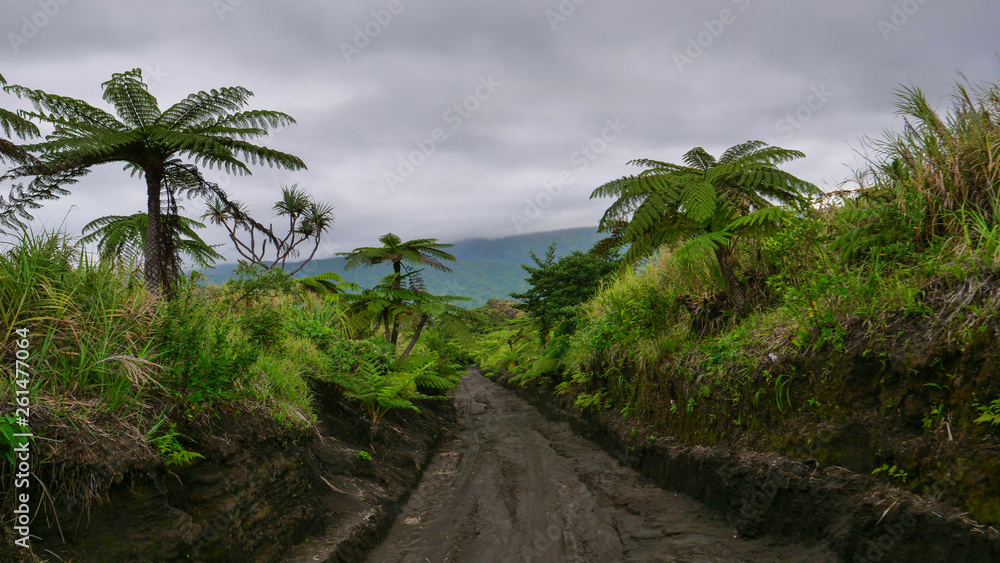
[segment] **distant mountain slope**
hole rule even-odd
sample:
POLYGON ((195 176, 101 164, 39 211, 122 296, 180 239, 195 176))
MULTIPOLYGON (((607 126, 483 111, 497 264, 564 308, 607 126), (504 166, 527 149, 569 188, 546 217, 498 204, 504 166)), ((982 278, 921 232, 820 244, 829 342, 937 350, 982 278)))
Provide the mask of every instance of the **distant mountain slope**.
MULTIPOLYGON (((509 293, 527 290, 526 274, 520 264, 533 264, 529 253, 534 252, 541 256, 552 242, 557 242, 557 254, 562 256, 577 250, 587 250, 604 236, 596 232, 596 226, 554 231, 494 239, 470 239, 457 242, 449 251, 458 258, 458 262, 449 265, 455 272, 449 274, 426 269, 422 272, 428 292, 469 297, 474 300, 466 305, 476 307, 495 297, 507 298, 509 293)), ((330 258, 313 261, 295 277, 303 277, 326 272, 337 272, 346 280, 357 283, 364 287, 371 287, 391 271, 388 265, 344 271, 344 258, 330 258)), ((235 265, 221 264, 215 268, 204 272, 212 283, 222 283, 231 278, 235 265)))

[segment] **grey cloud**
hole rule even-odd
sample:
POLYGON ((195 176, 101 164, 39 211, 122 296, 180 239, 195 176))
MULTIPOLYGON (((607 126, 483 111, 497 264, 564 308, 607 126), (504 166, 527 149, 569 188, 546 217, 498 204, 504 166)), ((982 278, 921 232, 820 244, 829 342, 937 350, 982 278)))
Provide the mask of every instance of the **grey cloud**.
MULTIPOLYGON (((51 0, 66 2, 39 33, 14 54, 7 40, 0 44, 0 73, 13 82, 99 102, 100 85, 111 73, 138 66, 162 75, 154 90, 164 107, 193 91, 234 84, 245 85, 257 94, 252 106, 290 112, 300 123, 274 135, 265 144, 302 156, 310 170, 296 173, 256 168, 252 177, 232 179, 228 187, 265 216, 280 184, 298 181, 337 205, 337 228, 324 249, 332 252, 372 243, 385 232, 450 239, 515 235, 511 215, 520 214, 565 169, 575 178, 526 229, 541 230, 596 224, 606 203, 587 199, 593 187, 632 171, 624 163, 640 156, 676 161, 689 148, 702 145, 714 153, 748 139, 760 139, 803 150, 810 156, 792 169, 812 181, 833 186, 848 177, 861 136, 876 136, 894 123, 892 90, 901 83, 915 83, 941 102, 962 69, 974 80, 993 79, 999 66, 994 28, 1000 6, 989 0, 948 3, 938 0, 849 0, 833 3, 721 0, 702 3, 578 0, 398 0, 401 11, 385 19, 390 0, 344 3, 309 1, 277 3, 258 0, 103 1, 51 0), (402 185, 391 191, 384 178, 439 127, 449 134, 402 185), (630 128, 584 169, 571 159, 579 148, 599 136, 607 118, 620 118, 630 128), (503 84, 456 128, 444 116, 449 107, 473 94, 480 78, 491 75, 503 84), (920 7, 886 39, 878 24, 904 5, 920 7), (680 71, 676 60, 700 34, 706 45, 680 71), (833 94, 821 104, 809 104, 815 88, 833 94), (730 10, 733 22, 718 25, 723 10, 730 10), (344 44, 360 50, 346 61, 344 44)), ((142 204, 142 187, 111 166, 84 179, 67 198, 38 212, 51 225, 65 219, 72 230, 103 213, 130 213, 142 204)), ((18 32, 18 23, 39 9, 38 2, 8 2, 0 6, 0 33, 18 32)), ((225 243, 225 234, 214 229, 205 235, 211 242, 225 243)), ((16 100, 4 95, 0 104, 19 107, 16 100)), ((188 214, 200 214, 198 202, 189 202, 188 214)))

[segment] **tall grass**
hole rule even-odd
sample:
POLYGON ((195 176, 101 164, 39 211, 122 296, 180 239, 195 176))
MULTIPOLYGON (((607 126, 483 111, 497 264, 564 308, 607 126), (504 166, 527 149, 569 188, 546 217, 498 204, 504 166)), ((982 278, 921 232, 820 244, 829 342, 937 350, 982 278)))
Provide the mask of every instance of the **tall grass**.
POLYGON ((877 144, 885 169, 914 188, 922 197, 922 203, 928 214, 928 229, 933 235, 959 234, 962 228, 956 212, 963 208, 989 209, 996 198, 1000 184, 1000 85, 987 83, 980 85, 957 84, 951 98, 951 106, 943 115, 934 109, 918 87, 905 87, 897 90, 897 113, 905 118, 905 127, 901 132, 888 134, 884 140, 877 144), (893 167, 891 163, 896 160, 902 165, 893 167))
MULTIPOLYGON (((56 403, 67 400, 84 400, 102 408, 113 409, 142 397, 145 392, 160 385, 150 339, 154 317, 154 299, 142 289, 141 284, 111 267, 93 262, 76 250, 63 233, 23 233, 18 243, 0 250, 0 334, 3 338, 0 347, 4 371, 14 365, 13 330, 24 328, 29 329, 31 378, 43 402, 56 403)), ((3 386, 0 399, 6 402, 11 389, 3 386)))

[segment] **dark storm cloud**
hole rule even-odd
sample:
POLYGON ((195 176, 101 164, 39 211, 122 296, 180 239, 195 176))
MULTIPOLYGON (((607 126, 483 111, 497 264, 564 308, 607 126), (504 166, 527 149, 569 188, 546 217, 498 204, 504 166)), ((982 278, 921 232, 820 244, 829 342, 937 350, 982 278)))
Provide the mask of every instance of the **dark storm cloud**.
MULTIPOLYGON (((751 138, 804 150, 810 157, 791 166, 793 172, 830 188, 848 177, 863 135, 878 136, 894 123, 892 90, 902 83, 920 85, 939 105, 962 69, 974 80, 994 79, 997 69, 995 29, 1000 7, 988 0, 948 3, 938 0, 847 0, 835 3, 723 0, 701 3, 581 0, 302 2, 251 0, 112 1, 45 0, 4 3, 0 9, 0 72, 13 82, 99 102, 100 84, 114 72, 141 66, 164 107, 195 90, 239 84, 257 93, 252 106, 289 112, 300 124, 274 134, 265 144, 303 157, 310 170, 296 173, 255 167, 253 177, 212 176, 265 216, 279 184, 298 181, 338 207, 337 228, 324 250, 330 253, 370 243, 390 229, 407 238, 493 236, 596 224, 607 202, 588 200, 592 188, 631 171, 624 163, 639 156, 676 161, 689 148, 702 145, 714 153, 751 138), (24 36, 25 21, 47 21, 13 47, 10 35, 24 36)), ((88 176, 69 196, 38 214, 56 225, 75 204, 65 223, 71 230, 104 213, 130 213, 144 206, 141 185, 113 166, 88 176)), ((197 216, 201 205, 189 201, 186 213, 197 216)), ((208 239, 224 243, 223 233, 213 232, 208 239)), ((0 104, 23 107, 5 96, 0 104)))

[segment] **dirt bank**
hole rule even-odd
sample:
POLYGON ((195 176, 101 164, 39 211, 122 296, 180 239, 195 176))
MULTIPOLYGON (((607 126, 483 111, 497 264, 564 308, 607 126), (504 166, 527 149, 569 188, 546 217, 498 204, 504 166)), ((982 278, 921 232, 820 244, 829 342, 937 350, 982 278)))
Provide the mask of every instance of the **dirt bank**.
POLYGON ((805 541, 825 541, 840 560, 863 562, 1000 562, 1000 532, 975 523, 955 509, 888 486, 871 477, 836 466, 822 467, 813 459, 793 460, 779 455, 730 450, 724 445, 712 448, 684 445, 670 438, 657 438, 651 429, 634 420, 625 421, 616 411, 601 409, 583 411, 573 406, 575 396, 554 396, 550 388, 509 384, 503 375, 497 379, 548 416, 568 423, 578 434, 597 443, 623 463, 639 471, 665 489, 685 493, 716 510, 742 537, 780 536, 805 541))
POLYGON ((576 435, 567 424, 550 421, 512 392, 488 380, 474 369, 455 392, 461 429, 443 444, 385 540, 367 556, 370 563, 394 561, 469 562, 552 561, 650 561, 835 561, 833 554, 820 542, 804 543, 770 537, 748 540, 736 537, 738 532, 706 507, 682 494, 665 491, 619 463, 593 443, 576 435))
MULTIPOLYGON (((315 537, 326 538, 321 551, 334 560, 353 560, 386 530, 416 482, 436 443, 453 418, 451 405, 445 401, 424 406, 422 414, 389 415, 375 440, 368 439, 364 413, 330 388, 317 388, 320 422, 314 431, 301 432, 278 426, 263 413, 227 408, 209 420, 190 421, 177 416, 178 430, 188 437, 184 446, 205 456, 185 468, 169 467, 144 443, 115 432, 114 421, 95 421, 93 428, 79 428, 52 419, 36 426, 36 433, 49 439, 38 444, 46 460, 37 469, 39 478, 54 492, 54 503, 45 502, 32 524, 33 552, 44 561, 103 562, 235 561, 244 562, 281 561, 295 550, 292 546, 315 537), (370 452, 372 460, 359 459, 359 450, 370 452), (88 511, 82 502, 84 492, 93 505, 88 511)), ((32 498, 43 498, 39 489, 32 498)))

